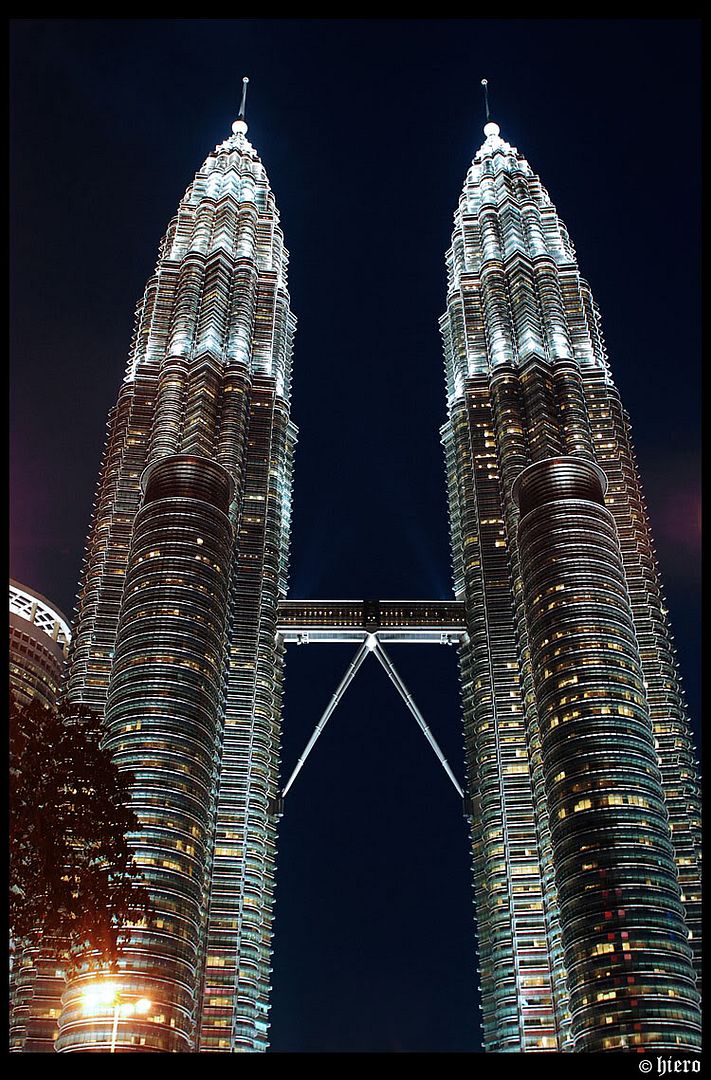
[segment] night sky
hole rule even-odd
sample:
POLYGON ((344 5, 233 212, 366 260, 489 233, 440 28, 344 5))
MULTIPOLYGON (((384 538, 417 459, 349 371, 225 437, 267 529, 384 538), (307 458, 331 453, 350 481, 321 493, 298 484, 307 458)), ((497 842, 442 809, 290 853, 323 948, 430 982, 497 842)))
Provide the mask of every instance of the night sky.
MULTIPOLYGON (((300 430, 295 469, 291 598, 448 598, 451 594, 444 470, 438 430, 445 418, 443 363, 437 321, 445 306, 445 252, 466 170, 484 135, 480 78, 488 77, 492 116, 540 175, 567 226, 599 306, 613 373, 628 408, 692 714, 699 716, 700 23, 693 20, 15 20, 11 25, 11 572, 71 615, 109 411, 124 373, 135 306, 154 266, 160 239, 194 173, 237 116, 242 74, 249 74, 248 132, 269 173, 289 250, 291 303, 298 317, 292 415, 300 430)), ((374 658, 368 659, 289 793, 280 832, 271 1035, 273 1051, 475 1051, 480 1049, 473 914, 467 834, 458 798, 424 738, 374 658)), ((355 650, 314 645, 288 650, 282 775, 285 781, 355 650)), ((455 650, 414 645, 389 651, 461 782, 463 762, 455 650)))

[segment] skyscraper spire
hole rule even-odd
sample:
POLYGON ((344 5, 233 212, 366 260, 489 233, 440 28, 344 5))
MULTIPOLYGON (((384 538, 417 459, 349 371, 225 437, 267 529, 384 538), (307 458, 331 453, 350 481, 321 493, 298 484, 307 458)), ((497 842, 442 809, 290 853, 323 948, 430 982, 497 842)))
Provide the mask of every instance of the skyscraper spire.
POLYGON ((247 88, 249 81, 249 77, 244 76, 242 82, 243 84, 240 108, 238 118, 232 125, 232 130, 234 134, 246 134, 248 129, 246 121, 246 104, 247 88))
POLYGON ((481 84, 484 89, 485 111, 486 122, 488 123, 490 119, 489 103, 488 96, 488 80, 485 78, 481 80, 481 84))
POLYGON ((242 81, 243 83, 242 97, 240 106, 239 117, 241 119, 246 119, 246 104, 247 88, 249 81, 249 77, 244 76, 242 81))

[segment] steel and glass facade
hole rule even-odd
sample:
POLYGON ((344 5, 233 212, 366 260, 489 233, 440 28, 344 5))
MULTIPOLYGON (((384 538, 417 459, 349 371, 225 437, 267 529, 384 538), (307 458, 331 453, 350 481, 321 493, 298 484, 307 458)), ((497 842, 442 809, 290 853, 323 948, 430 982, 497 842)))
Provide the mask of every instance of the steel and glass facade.
MULTIPOLYGON (((122 1005, 147 997, 152 1005, 145 1015, 119 1016, 116 1044, 119 1053, 265 1050, 267 1039, 283 649, 276 634, 278 601, 286 594, 293 452, 297 433, 290 419, 291 360, 295 325, 287 288, 288 257, 269 180, 240 116, 231 135, 212 152, 190 185, 161 244, 157 266, 138 308, 127 371, 112 412, 80 589, 67 685, 67 696, 106 715, 106 744, 120 767, 132 772, 132 804, 142 826, 131 840, 155 908, 142 925, 131 928, 116 981, 122 1005)), ((113 1006, 86 1008, 83 994, 98 978, 85 963, 64 992, 57 1051, 107 1051, 112 1043, 113 1006)))
POLYGON ((699 1048, 700 1033, 700 813, 694 753, 626 415, 612 380, 597 310, 564 225, 526 159, 489 122, 461 193, 448 260, 447 310, 442 318, 449 417, 442 431, 447 466, 455 594, 466 606, 467 635, 460 653, 485 1048, 495 1051, 699 1048))

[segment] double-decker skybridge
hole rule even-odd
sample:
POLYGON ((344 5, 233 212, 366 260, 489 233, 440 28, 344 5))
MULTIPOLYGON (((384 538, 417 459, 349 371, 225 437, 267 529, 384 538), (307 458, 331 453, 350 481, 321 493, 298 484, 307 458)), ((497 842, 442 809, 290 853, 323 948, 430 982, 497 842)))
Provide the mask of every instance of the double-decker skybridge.
POLYGON ((464 800, 464 793, 419 709, 385 649, 385 644, 428 644, 457 645, 466 632, 464 603, 460 601, 365 600, 305 601, 286 600, 279 604, 279 632, 285 644, 338 643, 355 643, 358 648, 343 678, 331 697, 291 775, 284 787, 276 809, 279 816, 283 811, 283 801, 329 719, 368 655, 372 653, 380 663, 420 727, 460 797, 464 800))

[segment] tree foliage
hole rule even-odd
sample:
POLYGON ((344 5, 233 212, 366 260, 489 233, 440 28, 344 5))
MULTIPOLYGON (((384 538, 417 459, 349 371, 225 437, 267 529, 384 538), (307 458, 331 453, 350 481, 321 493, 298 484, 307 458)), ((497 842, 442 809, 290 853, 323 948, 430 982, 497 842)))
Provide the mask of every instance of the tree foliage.
POLYGON ((122 926, 148 914, 148 901, 125 834, 138 828, 138 820, 128 804, 129 774, 119 771, 101 745, 100 719, 86 708, 69 705, 53 711, 38 703, 22 706, 11 697, 10 712, 10 931, 16 940, 38 932, 49 935, 66 951, 88 951, 98 962, 113 964, 118 954, 122 926))

